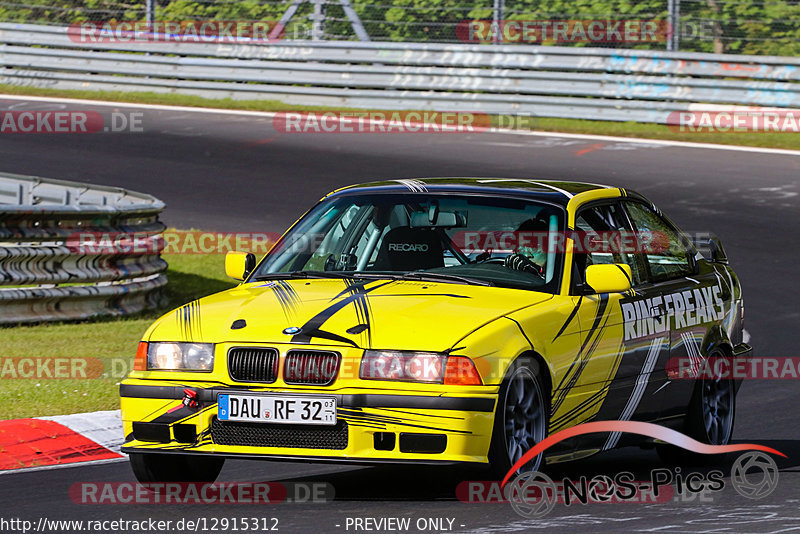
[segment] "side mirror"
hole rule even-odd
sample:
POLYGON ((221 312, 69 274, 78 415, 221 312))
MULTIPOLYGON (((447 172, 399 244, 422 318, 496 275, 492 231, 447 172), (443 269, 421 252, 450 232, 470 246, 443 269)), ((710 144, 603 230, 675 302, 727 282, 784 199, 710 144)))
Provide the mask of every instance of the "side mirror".
POLYGON ((721 241, 718 237, 714 236, 709 239, 709 247, 711 251, 711 258, 714 263, 724 264, 728 264, 728 259, 723 247, 721 241))
POLYGON ((597 264, 588 266, 585 273, 585 285, 593 289, 595 293, 607 293, 624 292, 631 289, 631 269, 629 265, 623 264, 597 264))
POLYGON ((715 263, 724 264, 728 264, 728 258, 721 241, 717 236, 713 235, 708 236, 706 234, 699 238, 694 238, 693 243, 696 248, 706 260, 715 263))
POLYGON ((256 263, 256 259, 255 254, 236 251, 230 251, 226 253, 225 262, 225 268, 227 276, 236 280, 243 281, 255 267, 256 263))

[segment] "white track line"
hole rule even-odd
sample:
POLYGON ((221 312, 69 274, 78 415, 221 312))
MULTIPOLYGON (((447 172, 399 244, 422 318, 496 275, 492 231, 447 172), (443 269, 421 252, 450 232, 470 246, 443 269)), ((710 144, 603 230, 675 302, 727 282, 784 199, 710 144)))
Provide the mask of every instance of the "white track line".
MULTIPOLYGON (((796 156, 800 156, 800 150, 779 149, 775 148, 729 145, 628 137, 537 131, 525 131, 497 128, 488 132, 509 135, 562 138, 663 146, 682 148, 688 148, 718 150, 796 156)), ((0 94, 0 100, 13 100, 37 102, 60 103, 115 107, 128 107, 152 110, 174 111, 194 113, 215 114, 272 118, 276 116, 276 112, 240 110, 147 104, 50 97, 42 97, 18 95, 6 95, 0 94)))
POLYGON ((0 470, 0 476, 48 470, 81 467, 100 464, 122 462, 128 460, 127 455, 119 458, 114 458, 99 460, 95 460, 83 462, 75 462, 71 463, 42 466, 7 470, 0 470))

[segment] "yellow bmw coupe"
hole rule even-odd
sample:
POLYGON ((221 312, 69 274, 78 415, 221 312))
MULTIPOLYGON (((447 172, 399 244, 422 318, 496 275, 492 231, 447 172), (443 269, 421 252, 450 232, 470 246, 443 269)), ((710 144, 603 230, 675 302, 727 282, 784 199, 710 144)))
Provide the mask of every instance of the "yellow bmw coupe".
MULTIPOLYGON (((626 189, 583 183, 491 178, 445 178, 386 181, 347 187, 326 196, 286 232, 263 259, 235 251, 226 256, 226 273, 242 282, 237 287, 189 303, 163 316, 146 331, 136 354, 134 370, 120 386, 126 452, 140 482, 215 481, 226 458, 244 458, 383 463, 481 463, 501 475, 546 435, 591 420, 643 420, 678 429, 707 444, 726 444, 732 436, 737 382, 696 372, 708 358, 747 358, 752 351, 743 338, 743 308, 740 285, 717 238, 694 243, 644 197, 626 189)), ((558 444, 523 467, 525 471, 624 445, 663 446, 619 434, 582 436, 558 444)))

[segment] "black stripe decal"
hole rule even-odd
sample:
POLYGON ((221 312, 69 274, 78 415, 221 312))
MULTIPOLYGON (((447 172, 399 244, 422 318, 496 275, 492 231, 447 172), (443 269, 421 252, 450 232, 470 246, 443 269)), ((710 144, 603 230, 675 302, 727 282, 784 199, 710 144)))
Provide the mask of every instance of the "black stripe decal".
POLYGON ((464 418, 460 417, 446 416, 420 413, 416 412, 411 412, 394 409, 387 409, 385 410, 394 413, 400 413, 422 417, 427 417, 440 418, 460 420, 464 420, 464 418))
POLYGON ((283 280, 279 280, 274 282, 271 288, 282 309, 284 315, 287 320, 291 320, 292 316, 296 311, 299 299, 293 287, 287 282, 283 280))
POLYGON ((558 390, 557 401, 553 403, 553 411, 557 410, 566 398, 569 391, 574 387, 588 363, 591 356, 594 352, 599 344, 601 331, 604 330, 609 318, 607 318, 588 349, 584 346, 581 350, 583 354, 577 369, 564 388, 565 389, 558 390))
POLYGON ((381 430, 385 430, 386 426, 382 424, 373 424, 361 423, 352 421, 342 418, 344 420, 348 423, 349 426, 381 430))
POLYGON ((526 340, 530 346, 532 350, 534 350, 534 346, 522 328, 519 322, 514 319, 510 317, 506 316, 506 318, 514 322, 517 326, 523 336, 526 340))
POLYGON ((557 425, 550 424, 550 433, 564 428, 568 426, 573 426, 578 424, 587 422, 596 416, 596 414, 586 420, 580 421, 576 420, 582 415, 604 401, 602 397, 594 400, 591 404, 587 405, 577 412, 573 414, 569 420, 561 422, 557 425))
MULTIPOLYGON (((399 426, 403 426, 407 427, 424 429, 429 430, 434 430, 442 432, 452 433, 467 434, 473 434, 469 431, 440 428, 413 424, 402 422, 397 423, 387 423, 392 424, 399 426)), ((346 421, 349 420, 345 417, 341 418, 346 421)))
POLYGON ((618 264, 612 264, 614 265, 621 271, 626 278, 628 282, 632 287, 633 285, 633 284, 632 280, 628 275, 626 271, 618 264))
MULTIPOLYGON (((350 286, 341 292, 334 300, 349 293, 349 295, 336 302, 307 321, 301 328, 300 333, 292 337, 291 342, 298 344, 310 344, 313 337, 324 337, 327 339, 334 339, 329 336, 336 335, 325 332, 325 336, 313 335, 322 332, 320 328, 323 324, 340 310, 362 298, 368 293, 375 290, 390 284, 394 282, 391 281, 378 284, 368 288, 365 286, 370 282, 364 282, 350 286)), ((347 342, 357 347, 355 342, 348 340, 347 342)), ((340 336, 339 342, 346 339, 340 336)))
POLYGON ((557 418, 553 419, 550 423, 551 428, 554 429, 562 426, 572 420, 576 417, 597 404, 602 401, 609 391, 609 386, 607 385, 602 388, 567 412, 557 418))
MULTIPOLYGON (((468 431, 420 425, 407 422, 401 419, 391 418, 385 421, 381 420, 379 415, 378 419, 366 414, 359 414, 359 412, 352 412, 351 414, 343 413, 341 418, 349 422, 351 418, 355 421, 362 423, 381 423, 418 428, 441 431, 446 432, 466 434, 472 434, 468 431)), ((339 410, 342 411, 347 412, 347 410, 339 410)))
POLYGON ((568 378, 573 369, 579 362, 588 341, 592 336, 597 328, 604 314, 608 301, 608 294, 602 294, 598 303, 598 306, 593 324, 582 346, 567 372, 555 389, 561 389, 565 382, 568 378))
POLYGON ((559 331, 552 340, 554 341, 560 337, 572 321, 576 316, 578 312, 582 302, 583 296, 580 296, 574 308, 559 331))
POLYGON ((588 363, 588 358, 594 351, 599 341, 600 335, 598 327, 605 313, 608 302, 608 295, 603 293, 600 297, 594 322, 575 359, 572 363, 556 389, 557 393, 552 405, 553 412, 557 411, 566 398, 567 394, 577 381, 588 363), (597 337, 587 351, 587 344, 597 331, 597 337))
POLYGON ((359 324, 366 324, 367 326, 365 330, 366 334, 362 338, 362 339, 366 338, 366 342, 369 347, 371 344, 371 321, 369 303, 367 297, 363 295, 358 295, 355 301, 356 312, 359 319, 359 324))
POLYGON ((181 332, 183 339, 189 341, 200 341, 202 338, 202 333, 200 307, 198 301, 192 301, 178 308, 175 312, 177 329, 181 332))
POLYGON ((318 329, 310 330, 306 331, 305 328, 302 333, 297 336, 301 335, 308 339, 296 340, 293 338, 292 342, 299 344, 311 344, 311 338, 315 338, 326 339, 348 344, 356 348, 362 348, 352 340, 343 336, 330 332, 318 329))
POLYGON ((606 385, 579 403, 568 411, 558 417, 551 420, 551 425, 561 425, 563 422, 572 418, 574 414, 581 412, 586 406, 591 404, 603 397, 608 392, 609 386, 606 385))
POLYGON ((399 423, 403 421, 402 418, 383 416, 377 414, 373 414, 365 412, 360 408, 351 409, 342 407, 337 409, 337 414, 341 414, 342 417, 352 417, 367 421, 386 423, 399 423))
POLYGON ((445 293, 404 293, 390 294, 386 294, 376 295, 372 295, 371 298, 388 297, 397 297, 420 296, 427 297, 440 296, 452 298, 467 299, 473 298, 468 296, 455 294, 445 293))

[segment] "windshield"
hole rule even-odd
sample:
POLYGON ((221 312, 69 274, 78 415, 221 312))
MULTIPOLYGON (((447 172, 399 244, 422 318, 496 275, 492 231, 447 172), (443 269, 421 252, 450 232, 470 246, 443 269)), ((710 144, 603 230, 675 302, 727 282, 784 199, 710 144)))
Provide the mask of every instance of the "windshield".
POLYGON ((287 276, 345 277, 416 279, 531 289, 553 293, 557 291, 563 258, 557 248, 546 244, 555 243, 564 226, 564 212, 561 207, 541 202, 513 198, 411 193, 382 194, 336 196, 317 205, 277 244, 255 271, 249 281, 287 276))

